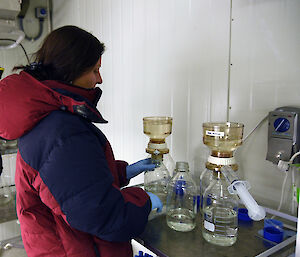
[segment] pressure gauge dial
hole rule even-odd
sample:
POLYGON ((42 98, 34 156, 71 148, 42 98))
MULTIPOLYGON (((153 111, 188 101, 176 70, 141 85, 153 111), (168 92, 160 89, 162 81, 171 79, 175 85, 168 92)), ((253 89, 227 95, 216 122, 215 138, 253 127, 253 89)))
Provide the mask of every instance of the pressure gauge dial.
POLYGON ((274 125, 273 123, 276 132, 282 132, 280 133, 288 131, 290 127, 290 123, 288 119, 284 118, 280 117, 282 118, 278 118, 274 121, 274 125))

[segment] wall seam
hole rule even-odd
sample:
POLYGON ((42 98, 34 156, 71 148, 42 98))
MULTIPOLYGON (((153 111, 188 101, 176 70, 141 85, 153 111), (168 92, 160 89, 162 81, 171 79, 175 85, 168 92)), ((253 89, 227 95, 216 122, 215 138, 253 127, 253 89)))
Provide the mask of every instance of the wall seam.
POLYGON ((227 89, 227 109, 226 120, 229 121, 229 116, 230 108, 230 92, 231 74, 231 65, 232 67, 231 58, 231 52, 232 28, 232 20, 233 22, 232 15, 232 0, 230 0, 230 15, 229 32, 229 41, 228 64, 228 72, 227 89))

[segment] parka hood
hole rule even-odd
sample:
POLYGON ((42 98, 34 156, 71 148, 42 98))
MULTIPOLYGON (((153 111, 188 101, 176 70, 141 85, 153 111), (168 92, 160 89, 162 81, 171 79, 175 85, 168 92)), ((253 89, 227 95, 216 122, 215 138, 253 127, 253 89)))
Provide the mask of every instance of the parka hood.
POLYGON ((57 81, 39 81, 27 73, 22 71, 20 74, 14 74, 5 78, 0 81, 0 137, 1 137, 7 140, 13 140, 22 136, 32 129, 39 121, 53 111, 58 110, 68 111, 81 116, 93 122, 102 123, 107 123, 99 112, 95 107, 101 95, 102 91, 97 87, 94 92, 86 92, 86 94, 80 94, 80 89, 70 90, 73 86, 66 86, 62 83, 57 81), (92 93, 97 95, 93 98, 94 102, 89 101, 87 96, 92 93))

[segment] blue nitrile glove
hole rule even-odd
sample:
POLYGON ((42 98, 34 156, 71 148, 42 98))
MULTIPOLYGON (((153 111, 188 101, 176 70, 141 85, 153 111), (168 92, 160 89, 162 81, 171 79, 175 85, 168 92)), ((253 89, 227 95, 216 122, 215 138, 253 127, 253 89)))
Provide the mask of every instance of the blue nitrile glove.
POLYGON ((151 163, 151 158, 147 158, 139 161, 133 164, 127 166, 126 169, 126 178, 129 179, 133 178, 134 177, 144 171, 150 170, 154 170, 156 165, 151 163))
POLYGON ((163 205, 161 201, 158 196, 150 192, 145 192, 149 195, 152 205, 152 210, 157 209, 158 214, 160 212, 162 212, 163 206, 163 205))

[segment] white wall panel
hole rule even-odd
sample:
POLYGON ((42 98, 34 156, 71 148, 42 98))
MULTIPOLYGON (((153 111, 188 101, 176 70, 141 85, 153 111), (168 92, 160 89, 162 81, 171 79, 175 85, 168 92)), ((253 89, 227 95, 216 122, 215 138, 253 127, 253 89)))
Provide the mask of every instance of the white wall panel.
POLYGON ((103 97, 99 106, 105 118, 109 119, 109 125, 99 125, 111 142, 117 158, 133 162, 146 156, 145 149, 149 139, 143 134, 142 120, 143 116, 162 115, 169 115, 174 118, 173 133, 167 140, 172 155, 175 160, 187 160, 198 175, 203 170, 207 151, 206 147, 202 143, 202 122, 210 120, 226 120, 227 94, 230 1, 168 0, 164 1, 156 0, 151 1, 141 0, 62 1, 54 0, 54 28, 70 23, 86 28, 106 44, 106 51, 103 57, 102 65, 103 83, 103 97))
MULTIPOLYGON (((285 106, 300 106, 300 93, 299 89, 300 81, 300 2, 296 0, 285 0, 259 1, 250 0, 246 1, 233 1, 232 44, 231 48, 232 54, 232 62, 230 88, 230 119, 245 123, 245 134, 249 133, 268 113, 278 107, 285 106)), ((284 176, 273 164, 265 160, 267 151, 267 121, 249 138, 247 143, 238 150, 238 155, 242 173, 252 186, 251 192, 265 205, 277 207, 280 199, 281 188, 284 176)), ((291 194, 291 176, 289 175, 285 193, 283 210, 288 210, 290 206, 291 194)))

